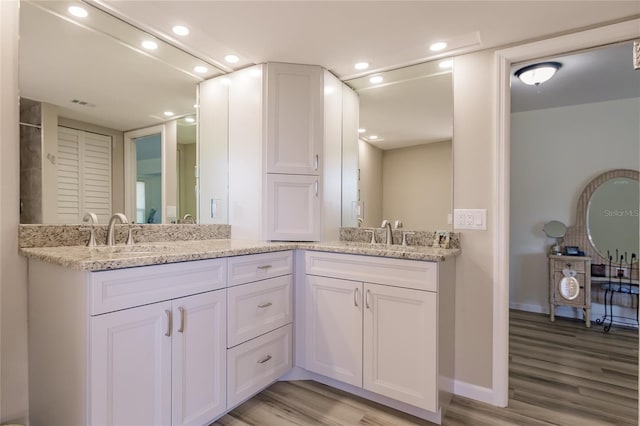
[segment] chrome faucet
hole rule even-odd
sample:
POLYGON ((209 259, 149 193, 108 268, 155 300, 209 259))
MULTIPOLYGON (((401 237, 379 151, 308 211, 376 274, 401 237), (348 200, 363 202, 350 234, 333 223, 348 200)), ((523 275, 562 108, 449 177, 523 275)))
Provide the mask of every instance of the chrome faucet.
POLYGON ((106 244, 109 246, 113 246, 115 243, 114 231, 115 225, 116 220, 123 224, 127 224, 128 221, 125 215, 121 213, 114 213, 108 222, 107 239, 106 244))
POLYGON ((381 225, 381 228, 386 229, 386 244, 388 245, 392 245, 393 243, 393 234, 392 232, 391 221, 384 219, 381 225))

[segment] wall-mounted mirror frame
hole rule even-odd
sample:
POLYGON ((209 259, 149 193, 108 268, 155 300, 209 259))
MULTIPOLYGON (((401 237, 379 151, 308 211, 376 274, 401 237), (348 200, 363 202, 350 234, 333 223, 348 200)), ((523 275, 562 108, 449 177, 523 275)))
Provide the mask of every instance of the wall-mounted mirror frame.
MULTIPOLYGON (((345 82, 358 93, 360 105, 359 118, 361 132, 358 150, 358 162, 351 161, 353 148, 347 147, 349 154, 343 153, 343 157, 350 159, 342 163, 351 168, 343 170, 343 177, 355 175, 358 180, 358 204, 343 199, 343 226, 358 226, 358 215, 362 220, 362 227, 379 227, 382 219, 402 220, 406 228, 421 230, 452 230, 451 217, 453 198, 452 166, 453 120, 453 104, 452 59, 442 59, 393 70, 374 73, 345 82), (370 77, 379 77, 383 81, 373 84, 370 77), (357 174, 352 172, 355 163, 358 168, 357 174)), ((343 193, 349 192, 350 181, 343 181, 343 193)))
MULTIPOLYGON (((576 217, 576 224, 568 229, 564 241, 565 246, 576 246, 585 252, 585 255, 591 257, 593 265, 600 263, 604 264, 609 262, 607 255, 607 249, 594 246, 588 226, 588 216, 590 203, 593 196, 603 184, 616 179, 628 179, 638 182, 639 178, 639 172, 635 170, 625 169, 615 169, 603 173, 599 175, 586 185, 580 196, 577 204, 576 217)), ((631 211, 631 215, 635 215, 635 229, 630 229, 627 231, 637 237, 638 233, 638 207, 636 203, 635 212, 631 211)), ((627 250, 629 262, 632 251, 638 254, 637 244, 635 248, 619 248, 619 252, 627 250)), ((615 252, 610 254, 615 256, 615 252)))
MULTIPOLYGON (((98 4, 77 3, 90 12, 86 19, 71 17, 66 9, 71 3, 60 1, 27 1, 21 1, 20 48, 20 93, 22 97, 39 103, 46 112, 47 122, 43 123, 40 119, 21 125, 21 129, 31 126, 34 136, 31 141, 37 145, 37 140, 56 133, 52 129, 58 125, 112 136, 112 212, 124 211, 124 132, 155 125, 173 126, 177 128, 178 150, 182 144, 195 144, 195 130, 188 132, 194 136, 182 137, 186 128, 192 129, 197 123, 184 120, 195 118, 196 108, 196 83, 223 73, 212 65, 150 35, 100 9, 98 4), (143 39, 152 39, 159 47, 153 51, 146 51, 139 46, 143 39), (207 67, 209 71, 198 75, 193 69, 197 64, 207 67), (175 115, 169 118, 162 113, 170 109, 175 115)), ((165 215, 165 223, 188 212, 196 217, 194 182, 194 164, 182 164, 184 177, 176 177, 176 165, 167 161, 165 168, 167 175, 185 184, 175 185, 175 195, 166 198, 168 205, 175 205, 178 211, 173 215, 165 215), (184 188, 189 194, 180 194, 178 188, 184 188), (189 207, 179 200, 190 200, 189 207)), ((30 156, 29 168, 33 178, 22 193, 34 192, 31 184, 52 176, 56 166, 45 160, 54 157, 57 142, 21 148, 21 157, 30 156)), ((21 223, 55 223, 42 217, 42 206, 35 206, 39 214, 21 216, 21 223)), ((180 156, 182 162, 195 161, 195 148, 182 149, 190 155, 173 155, 174 164, 180 156)), ((46 198, 52 191, 41 188, 41 198, 46 198)), ((23 204, 28 208, 30 200, 23 200, 23 204)))

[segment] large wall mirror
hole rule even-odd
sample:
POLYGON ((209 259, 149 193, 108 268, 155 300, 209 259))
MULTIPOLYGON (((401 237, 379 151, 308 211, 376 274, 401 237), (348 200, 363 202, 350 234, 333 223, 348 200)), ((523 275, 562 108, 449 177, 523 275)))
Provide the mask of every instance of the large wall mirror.
POLYGON ((20 11, 21 181, 21 223, 78 223, 86 210, 96 211, 102 224, 113 212, 125 212, 130 219, 153 223, 169 223, 188 214, 196 216, 196 84, 222 73, 219 69, 152 36, 95 7, 82 2, 22 1, 20 11), (144 129, 160 130, 159 144, 152 149, 148 139, 141 139, 137 151, 126 134, 133 131, 144 134, 144 129), (87 16, 74 16, 68 8, 75 5, 84 8, 87 16))
POLYGON ((613 262, 619 262, 622 255, 624 263, 630 263, 635 253, 634 261, 638 262, 639 248, 638 236, 639 232, 638 212, 639 200, 639 172, 635 170, 623 169, 616 169, 601 174, 595 178, 585 187, 578 201, 576 219, 576 225, 570 228, 565 239, 565 245, 576 245, 585 251, 592 259, 592 263, 607 263, 610 255, 613 262))
MULTIPOLYGON (((453 60, 440 60, 361 77, 345 82, 358 93, 360 109, 359 113, 358 174, 344 169, 343 176, 353 175, 357 180, 358 198, 357 202, 343 202, 343 226, 357 226, 359 216, 363 227, 379 227, 384 218, 393 222, 401 219, 405 228, 430 231, 437 230, 451 230, 452 188, 453 93, 452 82, 453 60)), ((353 158, 354 148, 347 146, 348 158, 353 158)), ((353 168, 355 161, 344 161, 345 166, 353 168)), ((346 188, 353 183, 346 181, 342 184, 346 188)))

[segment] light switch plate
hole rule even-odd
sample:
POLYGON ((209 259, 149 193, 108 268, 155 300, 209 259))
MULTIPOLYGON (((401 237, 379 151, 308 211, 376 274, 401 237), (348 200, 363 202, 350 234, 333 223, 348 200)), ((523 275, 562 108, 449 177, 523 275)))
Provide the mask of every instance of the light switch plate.
POLYGON ((453 226, 455 230, 461 229, 474 230, 487 230, 487 209, 454 209, 453 220, 454 218, 453 226))

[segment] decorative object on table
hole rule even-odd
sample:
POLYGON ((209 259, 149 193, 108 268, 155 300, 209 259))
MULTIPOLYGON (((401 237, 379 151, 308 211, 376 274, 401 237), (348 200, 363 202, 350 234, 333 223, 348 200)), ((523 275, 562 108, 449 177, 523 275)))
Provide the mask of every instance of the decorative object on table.
POLYGON ((561 245, 567 230, 567 228, 565 224, 559 221, 554 220, 546 223, 543 228, 543 231, 547 237, 555 239, 555 243, 550 247, 549 252, 552 255, 561 255, 562 253, 561 245))

